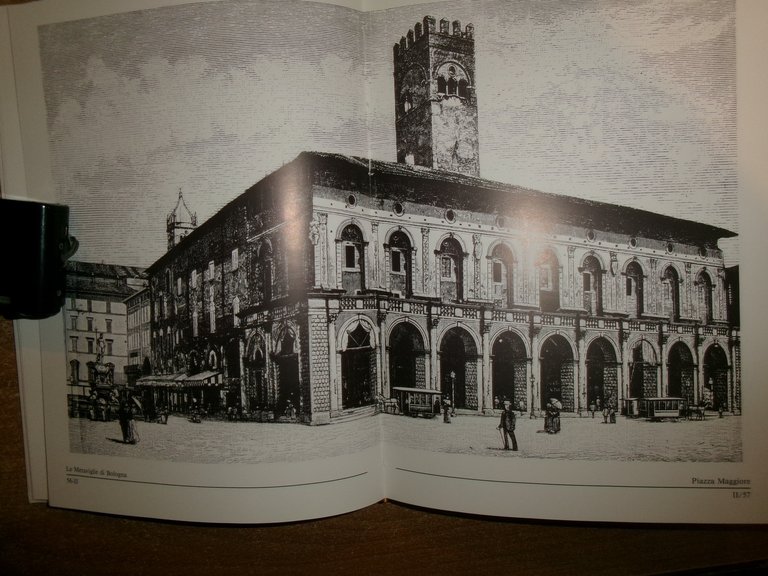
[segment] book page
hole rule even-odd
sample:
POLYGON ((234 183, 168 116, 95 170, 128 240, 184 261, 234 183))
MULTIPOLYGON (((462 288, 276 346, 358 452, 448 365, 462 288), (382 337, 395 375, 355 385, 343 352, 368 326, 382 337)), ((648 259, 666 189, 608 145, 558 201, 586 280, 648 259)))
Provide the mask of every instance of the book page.
MULTIPOLYGON (((205 522, 282 522, 344 513, 381 500, 379 425, 372 407, 357 400, 331 406, 321 390, 309 385, 312 372, 307 334, 314 317, 301 294, 309 248, 310 189, 304 187, 295 159, 304 150, 365 155, 367 150, 360 13, 345 7, 297 2, 123 3, 120 10, 87 2, 43 2, 7 9, 7 45, 12 57, 17 102, 3 102, 6 117, 19 121, 18 143, 2 152, 17 168, 4 183, 4 195, 59 201, 70 206, 70 230, 81 246, 68 265, 67 301, 61 315, 39 323, 39 361, 44 398, 48 493, 50 505, 110 513, 205 522)), ((34 385, 35 355, 21 350, 23 387, 34 385)))
POLYGON ((388 498, 422 506, 486 515, 583 521, 745 523, 767 521, 764 362, 759 331, 764 322, 765 170, 758 151, 764 152, 764 75, 758 71, 764 53, 765 5, 755 2, 674 3, 658 2, 477 2, 405 7, 370 14, 370 59, 394 61, 395 98, 389 73, 371 64, 373 141, 382 145, 371 154, 392 161, 407 157, 416 167, 407 177, 389 169, 386 177, 412 187, 404 213, 415 221, 403 224, 418 244, 410 289, 414 295, 388 314, 388 413, 383 416, 388 498), (426 100, 432 108, 429 123, 417 115, 426 100), (414 81, 428 65, 430 84, 414 81), (402 38, 393 55, 380 47, 402 38), (429 134, 432 143, 419 146, 417 137, 429 134))

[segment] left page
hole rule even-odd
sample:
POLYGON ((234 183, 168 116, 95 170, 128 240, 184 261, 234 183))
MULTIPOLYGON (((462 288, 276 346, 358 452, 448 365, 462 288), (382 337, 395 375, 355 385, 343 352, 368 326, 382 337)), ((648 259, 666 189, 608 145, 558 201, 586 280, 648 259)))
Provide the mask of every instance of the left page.
POLYGON ((218 2, 191 4, 138 1, 115 6, 85 2, 41 2, 9 8, 4 13, 3 58, 12 64, 16 92, 4 91, 4 162, 16 169, 3 181, 6 196, 52 200, 70 206, 70 229, 81 245, 68 266, 67 300, 61 315, 35 326, 40 345, 20 350, 22 379, 39 370, 43 388, 48 496, 51 505, 101 512, 188 521, 253 523, 292 521, 347 512, 381 500, 379 425, 371 405, 348 398, 339 403, 308 360, 308 331, 328 328, 322 300, 307 298, 313 227, 311 161, 325 151, 362 156, 367 152, 361 13, 343 6, 298 2, 218 2))

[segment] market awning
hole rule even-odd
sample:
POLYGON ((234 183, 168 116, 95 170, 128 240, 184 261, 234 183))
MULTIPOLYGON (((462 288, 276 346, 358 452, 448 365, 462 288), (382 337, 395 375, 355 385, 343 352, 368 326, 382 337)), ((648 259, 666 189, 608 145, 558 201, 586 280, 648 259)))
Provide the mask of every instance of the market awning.
POLYGON ((136 382, 136 386, 163 387, 173 387, 180 386, 187 375, 183 373, 167 374, 159 374, 146 376, 139 378, 136 382))
POLYGON ((189 386, 212 386, 220 384, 223 382, 222 374, 217 371, 205 371, 185 377, 184 381, 184 385, 189 386))

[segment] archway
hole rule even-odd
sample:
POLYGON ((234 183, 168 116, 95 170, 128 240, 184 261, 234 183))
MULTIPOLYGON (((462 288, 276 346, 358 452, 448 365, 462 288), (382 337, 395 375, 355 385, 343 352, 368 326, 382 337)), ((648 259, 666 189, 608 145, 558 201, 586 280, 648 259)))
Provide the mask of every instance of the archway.
POLYGON ((266 358, 263 340, 257 336, 253 336, 249 342, 245 364, 246 377, 245 378, 245 393, 247 405, 250 410, 267 408, 272 407, 268 392, 266 373, 266 358))
POLYGON ((613 346, 606 338, 600 337, 593 341, 588 347, 586 360, 587 376, 587 406, 605 406, 610 403, 614 408, 618 406, 618 365, 615 351, 613 346))
POLYGON ((670 349, 668 363, 668 390, 667 395, 671 397, 680 397, 685 399, 689 404, 693 404, 694 400, 694 378, 695 368, 691 351, 683 342, 677 342, 670 349))
POLYGON ((450 398, 454 407, 463 408, 477 409, 477 388, 478 384, 477 363, 477 350, 474 339, 463 327, 453 327, 443 336, 440 346, 440 373, 441 391, 450 398))
POLYGON ((572 349, 568 341, 561 335, 553 335, 544 342, 541 348, 540 360, 541 376, 541 410, 546 409, 547 402, 552 398, 558 399, 562 403, 564 411, 571 412, 575 410, 574 385, 574 361, 572 349))
POLYGON ((722 409, 727 411, 728 407, 728 361, 724 349, 718 344, 713 344, 706 351, 704 357, 704 396, 703 400, 716 410, 722 409))
POLYGON ((635 398, 653 397, 657 396, 657 360, 655 351, 649 342, 642 340, 635 344, 632 350, 630 364, 629 362, 630 382, 629 398, 635 398))
POLYGON ((426 388, 426 357, 423 339, 419 331, 412 323, 400 323, 394 327, 390 336, 389 359, 389 374, 390 386, 399 386, 419 388, 426 388))
POLYGON ((346 334, 342 355, 342 409, 348 409, 373 404, 375 400, 376 374, 376 357, 373 340, 370 333, 371 328, 362 322, 358 322, 355 326, 349 329, 346 334))
POLYGON ((525 346, 521 337, 514 332, 508 331, 499 335, 493 343, 491 354, 492 370, 492 391, 494 399, 494 407, 497 407, 496 398, 500 403, 508 399, 515 410, 527 411, 526 393, 527 387, 527 358, 525 346))
POLYGON ((278 414, 286 413, 286 409, 291 405, 298 410, 300 406, 299 364, 296 338, 292 331, 286 330, 280 341, 280 346, 276 356, 277 384, 277 396, 275 408, 278 414))

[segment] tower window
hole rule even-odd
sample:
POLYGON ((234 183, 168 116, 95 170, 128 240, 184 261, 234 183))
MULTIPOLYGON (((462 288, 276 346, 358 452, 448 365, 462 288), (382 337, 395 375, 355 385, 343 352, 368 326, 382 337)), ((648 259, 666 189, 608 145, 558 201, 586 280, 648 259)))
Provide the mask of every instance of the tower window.
POLYGON ((469 95, 468 90, 468 84, 466 80, 462 79, 458 81, 458 95, 463 98, 468 98, 469 95))
POLYGON ((441 94, 445 94, 446 92, 446 81, 444 77, 440 76, 439 76, 437 80, 437 92, 441 94))
POLYGON ((453 77, 448 80, 447 85, 447 93, 450 95, 456 95, 457 93, 457 81, 453 77))

